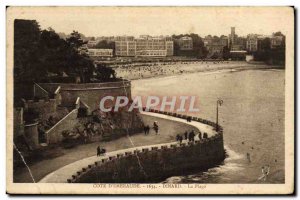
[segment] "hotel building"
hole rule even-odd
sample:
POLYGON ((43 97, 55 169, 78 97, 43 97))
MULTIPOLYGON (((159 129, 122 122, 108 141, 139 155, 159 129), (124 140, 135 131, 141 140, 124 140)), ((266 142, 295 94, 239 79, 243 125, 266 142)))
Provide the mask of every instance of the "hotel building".
POLYGON ((115 40, 116 57, 117 56, 131 56, 152 57, 159 57, 172 56, 173 54, 173 42, 171 38, 169 37, 165 37, 161 36, 157 37, 152 37, 147 35, 143 35, 136 39, 132 38, 119 38, 119 40, 115 40))
POLYGON ((193 41, 191 37, 183 36, 185 37, 181 37, 178 41, 179 46, 180 50, 185 50, 183 51, 188 50, 193 50, 193 41))
POLYGON ((88 49, 88 55, 91 57, 113 57, 113 49, 88 49))

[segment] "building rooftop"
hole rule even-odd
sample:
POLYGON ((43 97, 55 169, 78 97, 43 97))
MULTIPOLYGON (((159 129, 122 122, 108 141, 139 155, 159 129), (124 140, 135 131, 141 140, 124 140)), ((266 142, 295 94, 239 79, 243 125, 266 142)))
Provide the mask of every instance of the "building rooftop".
POLYGON ((181 37, 180 40, 192 40, 192 38, 188 36, 183 36, 185 37, 181 37))

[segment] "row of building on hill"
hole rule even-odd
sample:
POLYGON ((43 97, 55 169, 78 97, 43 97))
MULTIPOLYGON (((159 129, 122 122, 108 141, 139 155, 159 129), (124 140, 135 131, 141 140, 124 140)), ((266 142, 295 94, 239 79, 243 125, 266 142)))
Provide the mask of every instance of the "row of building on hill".
MULTIPOLYGON (((131 36, 103 37, 99 37, 94 40, 90 40, 83 49, 90 57, 111 57, 115 56, 134 57, 160 57, 173 56, 175 45, 179 47, 180 51, 178 57, 181 53, 186 56, 185 52, 192 51, 197 48, 192 37, 185 35, 179 38, 175 38, 167 36, 158 36, 154 37, 147 35, 142 35, 137 38, 131 36), (101 41, 105 41, 111 48, 103 48, 105 45, 100 48, 96 45, 101 41)), ((285 46, 285 37, 280 32, 267 36, 255 34, 250 34, 245 37, 238 36, 235 32, 235 27, 231 27, 231 33, 227 36, 223 35, 219 37, 210 35, 206 36, 202 39, 203 45, 208 51, 208 58, 214 57, 223 58, 224 48, 228 49, 228 51, 234 52, 251 53, 263 50, 266 44, 266 39, 270 40, 267 44, 270 49, 280 48, 285 46)))
MULTIPOLYGON (((280 46, 284 46, 285 41, 284 39, 284 35, 279 32, 278 33, 274 33, 271 35, 248 34, 247 37, 239 37, 235 32, 235 27, 231 27, 231 32, 228 37, 222 35, 217 43, 220 45, 225 46, 225 45, 229 46, 231 51, 247 50, 249 52, 253 52, 261 50, 262 46, 261 42, 265 39, 270 39, 270 42, 269 47, 272 49, 279 48, 280 46)), ((211 37, 208 36, 204 38, 204 41, 207 41, 207 43, 212 43, 209 41, 212 41, 211 37)))
POLYGON ((239 37, 235 32, 235 27, 231 27, 231 33, 227 36, 222 35, 221 37, 213 36, 209 35, 207 36, 203 39, 204 45, 207 49, 210 55, 222 54, 224 50, 224 47, 228 47, 229 51, 234 52, 252 53, 255 52, 264 50, 266 44, 270 49, 275 49, 280 48, 285 46, 285 41, 284 37, 285 36, 280 33, 274 33, 270 36, 254 34, 248 34, 247 37, 239 37), (266 40, 270 41, 266 43, 266 40))
POLYGON ((263 49, 263 41, 268 38, 270 39, 270 49, 275 49, 279 48, 284 47, 285 43, 285 40, 283 35, 277 35, 273 33, 272 36, 265 36, 254 34, 249 34, 247 37, 247 44, 246 49, 250 52, 255 52, 263 49))

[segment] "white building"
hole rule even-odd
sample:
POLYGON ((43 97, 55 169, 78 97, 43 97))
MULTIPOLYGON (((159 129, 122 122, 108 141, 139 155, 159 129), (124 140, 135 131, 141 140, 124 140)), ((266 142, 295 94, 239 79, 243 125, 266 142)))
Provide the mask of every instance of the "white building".
POLYGON ((115 41, 115 45, 116 53, 117 56, 132 56, 159 57, 172 56, 174 52, 173 48, 174 48, 172 39, 169 37, 165 37, 161 36, 157 37, 152 37, 147 35, 143 35, 136 39, 123 37, 118 40, 115 41))
POLYGON ((254 52, 258 50, 258 39, 256 34, 251 34, 247 35, 246 49, 251 52, 254 52))
POLYGON ((193 41, 191 37, 183 36, 185 37, 181 37, 178 41, 178 45, 179 43, 180 50, 193 50, 193 41))
POLYGON ((270 47, 271 49, 275 49, 280 47, 284 45, 284 36, 280 35, 281 36, 275 36, 274 33, 270 39, 270 47))
POLYGON ((90 48, 96 46, 96 45, 98 42, 98 40, 89 40, 87 44, 88 47, 90 48))
MULTIPOLYGON (((254 52, 261 50, 261 45, 263 40, 267 38, 271 38, 271 36, 264 35, 250 34, 248 35, 247 36, 246 47, 247 51, 254 52)), ((271 44, 272 46, 272 43, 271 44)))
POLYGON ((136 54, 136 43, 135 41, 127 40, 118 40, 120 41, 115 41, 115 52, 116 56, 135 56, 136 54))
POLYGON ((113 57, 113 49, 88 49, 88 55, 91 57, 113 57))

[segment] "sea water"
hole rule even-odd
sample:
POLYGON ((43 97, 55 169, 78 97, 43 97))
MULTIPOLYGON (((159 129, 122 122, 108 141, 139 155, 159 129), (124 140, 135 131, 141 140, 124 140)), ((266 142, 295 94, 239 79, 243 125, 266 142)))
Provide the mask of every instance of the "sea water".
POLYGON ((284 183, 285 178, 284 175, 284 143, 285 95, 285 71, 282 69, 250 70, 223 70, 212 72, 204 72, 167 77, 144 79, 132 81, 132 96, 141 95, 146 96, 147 94, 158 95, 194 95, 198 96, 197 107, 201 110, 197 113, 193 113, 192 115, 214 121, 216 120, 216 103, 217 99, 223 99, 223 104, 219 108, 219 123, 224 129, 224 141, 227 157, 224 162, 217 166, 206 171, 184 176, 171 177, 164 181, 166 183, 284 183), (258 180, 262 173, 262 167, 266 165, 270 165, 270 173, 266 181, 258 180), (247 157, 247 152, 250 156, 250 161, 247 157))

